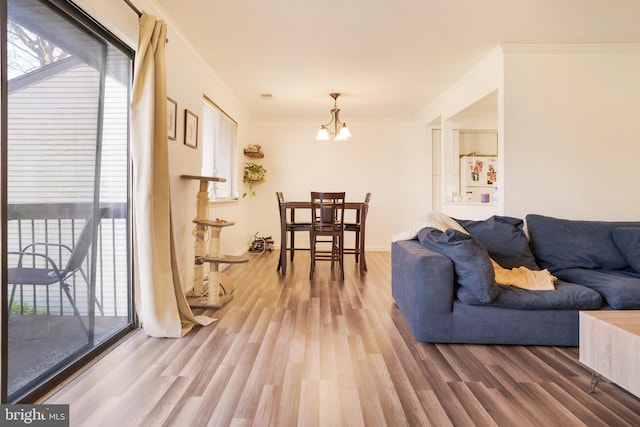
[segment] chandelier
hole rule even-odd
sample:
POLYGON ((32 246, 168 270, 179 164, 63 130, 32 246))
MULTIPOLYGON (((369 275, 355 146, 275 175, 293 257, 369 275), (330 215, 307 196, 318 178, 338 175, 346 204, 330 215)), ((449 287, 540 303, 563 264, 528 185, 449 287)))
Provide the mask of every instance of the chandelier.
POLYGON ((339 141, 346 140, 351 137, 351 133, 347 127, 346 123, 339 121, 339 115, 340 109, 337 108, 337 98, 342 94, 338 93, 331 93, 330 95, 334 100, 334 107, 330 110, 331 114, 331 120, 329 123, 322 125, 316 136, 316 140, 330 140, 330 135, 334 136, 334 140, 339 141))

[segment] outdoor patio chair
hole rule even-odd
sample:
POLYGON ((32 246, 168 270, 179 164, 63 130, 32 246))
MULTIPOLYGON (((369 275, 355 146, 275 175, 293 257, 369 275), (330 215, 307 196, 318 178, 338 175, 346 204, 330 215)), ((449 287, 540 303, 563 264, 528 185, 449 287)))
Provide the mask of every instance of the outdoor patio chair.
MULTIPOLYGON (((25 246, 20 252, 8 252, 8 254, 18 255, 18 261, 17 266, 8 268, 8 285, 13 286, 9 303, 10 310, 15 296, 16 285, 50 286, 55 284, 59 284, 70 303, 74 313, 86 334, 89 334, 75 303, 68 280, 72 278, 76 272, 80 272, 88 284, 88 277, 82 269, 82 265, 87 255, 92 242, 92 236, 94 221, 92 216, 87 219, 75 244, 72 248, 65 244, 36 242, 25 246), (64 269, 60 269, 54 260, 44 251, 48 247, 57 247, 70 254, 64 269), (28 262, 24 258, 31 258, 34 262, 28 262), (26 266, 27 262, 35 266, 26 266), (39 264, 35 259, 40 259, 39 264)), ((102 310, 100 304, 96 301, 97 306, 102 310)))

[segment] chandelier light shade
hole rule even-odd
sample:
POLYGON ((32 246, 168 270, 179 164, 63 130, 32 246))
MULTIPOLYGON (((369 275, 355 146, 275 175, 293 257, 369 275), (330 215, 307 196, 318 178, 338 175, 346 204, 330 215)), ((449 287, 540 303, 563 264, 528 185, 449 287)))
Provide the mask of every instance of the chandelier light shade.
POLYGON ((331 114, 331 120, 329 123, 321 125, 320 129, 316 136, 316 140, 329 140, 332 135, 336 141, 341 141, 346 140, 351 137, 351 133, 347 127, 346 123, 339 121, 339 115, 340 109, 337 108, 337 98, 342 94, 338 93, 331 93, 330 95, 334 100, 334 107, 330 110, 331 114))

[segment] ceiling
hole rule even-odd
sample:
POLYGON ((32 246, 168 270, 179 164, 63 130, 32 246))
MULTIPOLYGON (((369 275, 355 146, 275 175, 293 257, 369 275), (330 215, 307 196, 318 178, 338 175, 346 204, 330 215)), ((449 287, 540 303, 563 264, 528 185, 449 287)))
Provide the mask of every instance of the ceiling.
POLYGON ((186 37, 252 115, 257 118, 297 117, 327 119, 333 103, 329 92, 342 92, 337 104, 345 121, 353 117, 374 118, 379 117, 410 118, 445 90, 500 43, 640 43, 640 0, 326 0, 322 2, 305 0, 154 0, 166 12, 169 35, 176 30, 186 37), (272 94, 271 99, 264 99, 259 94, 272 94))

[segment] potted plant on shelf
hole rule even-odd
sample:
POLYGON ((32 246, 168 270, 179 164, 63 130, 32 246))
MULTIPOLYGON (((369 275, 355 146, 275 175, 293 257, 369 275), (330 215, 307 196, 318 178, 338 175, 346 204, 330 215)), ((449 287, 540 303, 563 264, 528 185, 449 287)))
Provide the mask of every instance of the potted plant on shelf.
POLYGON ((249 185, 249 193, 243 193, 243 199, 248 194, 255 196, 255 191, 253 191, 253 185, 260 182, 264 181, 267 170, 262 165, 252 162, 244 162, 244 171, 243 182, 248 183, 249 185))

